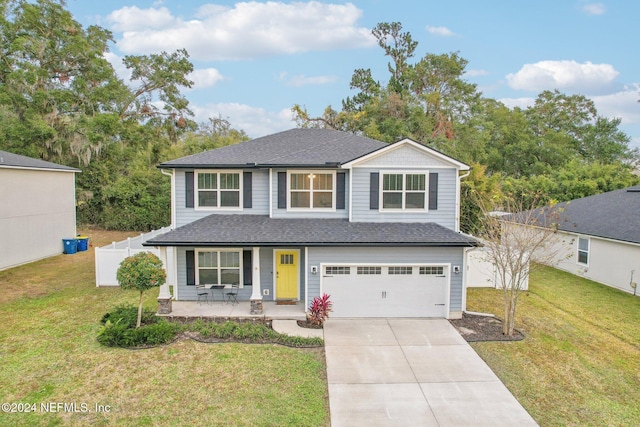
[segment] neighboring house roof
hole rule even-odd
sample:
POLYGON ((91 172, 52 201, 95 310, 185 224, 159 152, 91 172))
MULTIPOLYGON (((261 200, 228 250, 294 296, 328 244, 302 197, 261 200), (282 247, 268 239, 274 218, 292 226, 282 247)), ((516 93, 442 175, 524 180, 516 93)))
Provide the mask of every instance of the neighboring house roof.
POLYGON ((15 154, 4 151, 0 151, 0 168, 10 168, 33 169, 57 170, 71 172, 80 172, 80 170, 78 169, 42 160, 15 154))
POLYGON ((223 215, 213 214, 145 242, 145 246, 289 246, 297 245, 314 246, 438 246, 464 247, 477 246, 478 242, 471 237, 451 230, 435 223, 380 223, 350 222, 346 219, 320 219, 316 218, 302 219, 276 219, 263 215, 223 215))
POLYGON ((262 166, 293 166, 334 167, 365 155, 388 145, 386 143, 348 133, 327 129, 293 129, 274 134, 162 163, 158 167, 163 168, 233 167, 262 166))
POLYGON ((556 223, 559 230, 574 233, 640 244, 640 186, 635 186, 557 204, 551 211, 548 207, 541 219, 541 223, 552 222, 556 223), (554 220, 547 218, 549 211, 553 212, 554 220))

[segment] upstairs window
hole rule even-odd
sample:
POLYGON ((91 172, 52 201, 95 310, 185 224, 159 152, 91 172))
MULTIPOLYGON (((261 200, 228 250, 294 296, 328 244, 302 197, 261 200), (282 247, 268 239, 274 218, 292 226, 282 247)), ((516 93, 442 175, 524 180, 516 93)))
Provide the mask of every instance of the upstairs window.
POLYGON ((382 208, 387 209, 410 210, 427 209, 427 175, 424 173, 384 173, 382 181, 382 208))
POLYGON ((309 171, 301 172, 289 173, 289 208, 296 209, 333 209, 335 206, 335 173, 315 172, 309 171))
POLYGON ((197 172, 197 207, 206 209, 227 208, 240 208, 241 179, 239 172, 197 172))

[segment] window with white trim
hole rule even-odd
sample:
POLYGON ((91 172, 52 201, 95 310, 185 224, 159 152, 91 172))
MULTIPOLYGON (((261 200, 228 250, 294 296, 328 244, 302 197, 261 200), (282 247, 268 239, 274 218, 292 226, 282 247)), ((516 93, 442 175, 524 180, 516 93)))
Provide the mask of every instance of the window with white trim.
POLYGON ((444 273, 444 267, 440 266, 421 266, 419 269, 419 274, 422 275, 443 275, 444 273))
POLYGON ((578 264, 588 265, 589 257, 590 242, 588 238, 583 238, 579 237, 578 240, 578 264))
POLYGON ((298 172, 288 172, 289 196, 289 208, 296 209, 333 209, 335 206, 335 182, 336 174, 333 172, 311 171, 302 171, 298 172))
POLYGON ((241 192, 241 173, 232 171, 220 172, 206 172, 196 172, 196 189, 197 195, 196 199, 197 203, 196 207, 204 209, 233 208, 240 208, 241 192))
POLYGON ((388 274, 391 275, 409 275, 413 274, 413 268, 409 266, 395 266, 391 267, 388 267, 388 274))
POLYGON ((357 274, 360 275, 381 275, 382 273, 382 267, 378 266, 361 266, 357 267, 357 274))
POLYGON ((241 284, 241 251, 237 250, 201 250, 197 251, 196 264, 196 283, 208 285, 218 285, 241 284))
POLYGON ((349 275, 350 273, 350 267, 346 266, 327 266, 325 269, 325 274, 330 275, 349 275))
POLYGON ((428 173, 395 172, 393 173, 384 173, 382 177, 382 201, 381 205, 383 209, 412 210, 427 210, 428 192, 428 173))

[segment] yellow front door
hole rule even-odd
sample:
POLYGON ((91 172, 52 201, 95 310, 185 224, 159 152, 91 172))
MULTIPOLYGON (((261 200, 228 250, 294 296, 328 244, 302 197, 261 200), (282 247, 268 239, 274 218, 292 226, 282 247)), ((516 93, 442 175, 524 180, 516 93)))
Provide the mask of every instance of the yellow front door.
POLYGON ((276 299, 298 299, 298 283, 299 279, 298 258, 298 251, 290 250, 275 251, 276 263, 276 299))

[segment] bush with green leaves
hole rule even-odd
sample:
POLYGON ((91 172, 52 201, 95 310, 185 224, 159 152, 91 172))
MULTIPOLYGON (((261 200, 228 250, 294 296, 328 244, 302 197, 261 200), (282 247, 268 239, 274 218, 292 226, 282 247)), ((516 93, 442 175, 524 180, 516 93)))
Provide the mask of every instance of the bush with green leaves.
POLYGON ((104 315, 101 320, 102 326, 97 338, 98 342, 106 346, 117 347, 142 347, 163 344, 172 341, 181 330, 181 326, 156 315, 152 310, 145 308, 142 312, 142 326, 136 329, 136 325, 138 308, 132 305, 120 305, 104 315))
POLYGON ((146 290, 163 285, 166 280, 166 274, 161 260, 156 255, 149 252, 140 252, 132 256, 125 258, 121 263, 117 271, 117 280, 122 289, 134 289, 140 291, 136 328, 140 328, 142 313, 142 304, 143 294, 146 290))
MULTIPOLYGON (((130 304, 123 304, 116 307, 102 317, 101 322, 104 326, 108 321, 114 324, 117 322, 124 325, 129 328, 134 328, 137 321, 138 308, 130 304)), ((148 308, 143 308, 141 319, 141 325, 147 325, 157 323, 160 318, 156 315, 154 311, 148 308)))

